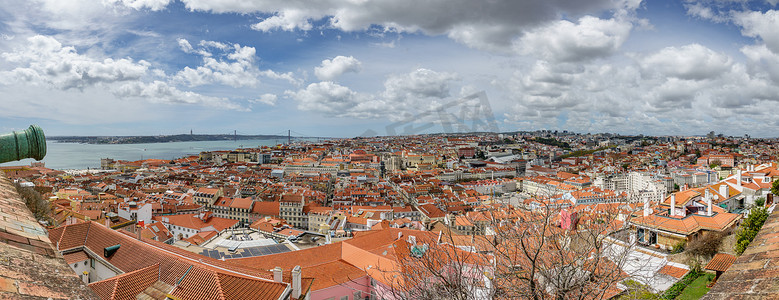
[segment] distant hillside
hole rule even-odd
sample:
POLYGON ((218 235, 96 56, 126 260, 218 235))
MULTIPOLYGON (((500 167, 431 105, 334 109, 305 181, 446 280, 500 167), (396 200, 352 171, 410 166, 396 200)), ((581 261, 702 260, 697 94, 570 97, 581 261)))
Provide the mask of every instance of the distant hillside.
POLYGON ((151 143, 183 142, 192 141, 204 141, 237 140, 277 139, 282 139, 286 140, 288 136, 274 135, 228 135, 224 134, 214 135, 200 135, 181 134, 177 135, 143 136, 55 136, 47 137, 48 140, 52 140, 60 142, 73 143, 104 144, 128 144, 151 143))

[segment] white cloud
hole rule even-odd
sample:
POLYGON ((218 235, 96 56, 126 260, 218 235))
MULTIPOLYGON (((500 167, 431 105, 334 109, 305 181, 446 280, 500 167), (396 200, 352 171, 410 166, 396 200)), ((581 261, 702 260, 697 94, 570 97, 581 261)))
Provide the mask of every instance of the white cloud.
POLYGON ((518 41, 516 47, 521 54, 531 54, 542 59, 557 62, 576 62, 608 56, 616 51, 626 40, 632 27, 631 22, 614 19, 605 20, 589 16, 580 18, 577 24, 564 20, 557 21, 547 26, 528 32, 518 41))
POLYGON ((383 98, 393 101, 398 102, 418 101, 427 98, 444 98, 449 97, 450 93, 449 85, 451 81, 459 80, 460 76, 454 73, 432 71, 432 70, 421 68, 407 74, 395 75, 390 76, 384 83, 385 90, 383 93, 383 98))
POLYGON ((742 27, 742 34, 749 37, 758 37, 763 40, 768 48, 773 52, 779 54, 779 36, 776 32, 779 27, 779 11, 775 10, 769 10, 764 13, 756 11, 739 12, 733 13, 733 19, 734 23, 742 27))
POLYGON ((320 80, 331 81, 343 74, 349 72, 357 73, 361 70, 362 66, 360 61, 351 56, 346 57, 344 56, 338 56, 330 60, 323 60, 320 66, 315 68, 315 74, 320 80))
POLYGON ((128 58, 117 59, 107 58, 101 60, 78 54, 72 46, 64 46, 54 38, 38 35, 28 39, 28 48, 2 54, 1 57, 16 65, 14 69, 1 73, 10 80, 25 81, 36 83, 52 85, 62 89, 78 89, 99 84, 109 84, 115 82, 139 80, 147 71, 150 64, 143 60, 136 62, 128 58))
POLYGON ((282 0, 260 1, 218 0, 182 0, 190 10, 220 13, 234 12, 241 13, 263 13, 272 15, 251 27, 257 31, 270 31, 275 29, 288 30, 313 30, 312 21, 329 20, 330 26, 345 31, 356 31, 368 29, 372 25, 378 25, 386 29, 401 32, 420 32, 430 35, 445 35, 472 48, 502 50, 509 49, 513 40, 521 35, 524 30, 528 30, 552 20, 557 20, 561 14, 576 17, 588 14, 595 14, 614 9, 636 8, 635 1, 615 1, 607 0, 585 1, 565 0, 531 1, 498 0, 486 5, 480 1, 460 0, 441 0, 425 1, 401 0, 365 1, 343 0, 311 1, 292 1, 282 0))
POLYGON ((281 29, 285 31, 292 31, 296 29, 305 30, 311 30, 313 27, 307 18, 311 18, 301 11, 293 10, 283 11, 258 23, 251 25, 252 29, 265 32, 271 31, 277 29, 281 29))
MULTIPOLYGON (((83 93, 98 89, 111 92, 117 98, 133 98, 155 103, 178 104, 191 104, 237 110, 245 109, 225 98, 212 97, 189 91, 183 91, 163 81, 157 80, 146 82, 145 78, 152 76, 164 77, 164 73, 157 69, 150 70, 151 64, 143 60, 136 62, 129 58, 114 59, 110 58, 98 58, 78 53, 73 46, 64 46, 55 38, 38 35, 28 39, 27 48, 15 51, 2 53, 1 57, 13 65, 10 70, 0 72, 3 84, 7 88, 17 85, 28 90, 32 86, 57 94, 75 89, 83 93)), ((81 103, 87 103, 92 99, 84 99, 81 103)))
POLYGON ((779 54, 776 53, 769 50, 766 45, 752 45, 748 46, 741 47, 741 52, 747 57, 749 66, 757 77, 769 77, 775 84, 779 84, 779 54))
POLYGON ((315 111, 327 116, 334 117, 370 118, 385 117, 393 121, 405 115, 413 115, 442 105, 437 101, 450 96, 450 82, 460 79, 457 74, 445 72, 438 72, 427 69, 421 68, 408 73, 391 75, 385 82, 383 91, 372 93, 358 93, 345 86, 329 81, 324 81, 310 84, 304 89, 296 91, 285 91, 287 96, 297 101, 299 109, 307 111, 315 111))
POLYGON ((131 8, 138 10, 145 9, 149 9, 153 11, 163 10, 170 2, 170 0, 103 0, 103 3, 120 4, 125 6, 131 8))
POLYGON ((187 40, 182 38, 178 38, 177 41, 180 48, 183 52, 188 53, 192 53, 194 50, 192 46, 187 40))
POLYGON ((182 91, 161 81, 154 81, 149 83, 139 82, 131 82, 122 85, 113 90, 114 95, 121 98, 140 98, 159 103, 182 104, 188 104, 201 105, 229 110, 248 110, 225 98, 207 96, 189 91, 182 91))
POLYGON ((689 3, 684 5, 687 10, 687 14, 696 17, 703 19, 721 23, 729 20, 729 16, 725 14, 720 13, 714 10, 710 7, 706 6, 702 3, 697 3, 689 4, 689 3))
POLYGON ((294 77, 292 73, 278 73, 272 70, 260 70, 255 61, 256 51, 255 47, 243 46, 236 44, 230 45, 213 41, 200 41, 198 49, 194 49, 188 41, 180 38, 178 44, 184 53, 196 53, 204 58, 202 65, 192 68, 188 66, 181 70, 174 76, 174 80, 188 85, 192 87, 210 84, 222 84, 237 88, 242 87, 255 87, 260 83, 259 76, 277 80, 282 79, 294 84, 299 84, 299 80, 294 77))
POLYGON ((277 101, 277 96, 274 94, 269 94, 265 93, 267 94, 261 94, 259 98, 252 100, 251 101, 251 102, 256 103, 261 103, 272 106, 276 106, 275 105, 277 101))
POLYGON ((675 47, 667 47, 657 52, 642 59, 641 65, 645 72, 659 72, 663 77, 667 76, 685 79, 697 80, 710 79, 718 76, 724 72, 728 71, 733 63, 730 57, 722 53, 717 53, 710 49, 699 44, 690 44, 679 48, 675 47))
POLYGON ((298 108, 305 111, 314 111, 333 116, 343 116, 348 115, 349 110, 368 98, 362 96, 346 87, 330 81, 324 81, 310 84, 304 89, 293 92, 288 90, 285 94, 298 101, 298 108))

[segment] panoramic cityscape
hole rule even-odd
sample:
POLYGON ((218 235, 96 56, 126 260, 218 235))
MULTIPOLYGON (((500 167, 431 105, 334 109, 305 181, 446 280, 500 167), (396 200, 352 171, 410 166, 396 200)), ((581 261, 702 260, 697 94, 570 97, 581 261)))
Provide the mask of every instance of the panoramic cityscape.
POLYGON ((776 0, 643 1, 639 0, 552 1, 374 0, 283 1, 271 0, 5 0, 0 7, 0 157, 0 299, 306 299, 778 299, 779 289, 779 125, 773 109, 779 101, 779 12, 776 0))

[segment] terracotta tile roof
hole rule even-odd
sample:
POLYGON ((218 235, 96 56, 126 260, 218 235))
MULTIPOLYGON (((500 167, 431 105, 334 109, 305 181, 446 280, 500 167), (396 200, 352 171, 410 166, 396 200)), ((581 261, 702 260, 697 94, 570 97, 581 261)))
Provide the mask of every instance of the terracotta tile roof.
POLYGON ((77 252, 68 253, 63 255, 64 258, 67 264, 70 264, 87 260, 88 258, 87 254, 83 251, 75 251, 77 252))
POLYGON ((664 265, 658 272, 662 274, 668 275, 678 279, 682 278, 689 270, 682 268, 677 267, 670 265, 664 265))
POLYGON ((102 281, 89 284, 102 299, 135 299, 135 296, 139 294, 159 280, 159 263, 147 267, 131 272, 122 274, 102 281), (97 285, 97 288, 92 287, 97 285))
POLYGON ((280 203, 275 201, 259 201, 254 203, 252 210, 252 213, 269 216, 278 216, 280 212, 279 207, 280 209, 280 203))
MULTIPOLYGON (((675 195, 675 206, 681 208, 685 206, 688 202, 692 200, 697 197, 702 195, 697 191, 691 189, 683 191, 674 193, 672 195, 675 195)), ((671 202, 671 195, 669 195, 663 200, 662 204, 670 206, 671 202)))
POLYGON ((56 255, 45 230, 40 226, 17 193, 12 183, 0 173, 0 299, 62 299, 66 298, 97 299, 96 295, 75 275, 62 257, 56 255))
POLYGON ((206 218, 205 222, 196 216, 198 214, 180 214, 178 215, 154 216, 152 220, 178 226, 193 229, 200 230, 207 227, 212 226, 218 231, 222 231, 235 225, 240 221, 237 220, 215 217, 206 218), (165 218, 169 221, 164 222, 165 218))
POLYGON ((661 216, 656 213, 648 216, 638 216, 631 219, 631 223, 648 227, 686 235, 688 235, 700 230, 722 231, 734 225, 735 222, 742 217, 738 214, 728 213, 718 206, 712 206, 713 215, 709 216, 697 214, 692 214, 682 218, 678 218, 665 216, 661 216))
POLYGON ((158 280, 175 287, 171 294, 182 299, 225 299, 229 293, 241 291, 230 291, 231 287, 250 289, 264 293, 256 295, 261 298, 279 298, 288 286, 288 283, 277 283, 270 280, 271 274, 264 270, 260 270, 231 265, 225 262, 196 254, 160 242, 149 240, 140 241, 130 236, 107 228, 94 222, 80 224, 68 225, 61 232, 59 240, 75 240, 68 236, 69 231, 75 234, 87 232, 86 240, 79 245, 71 244, 72 248, 85 247, 121 271, 129 273, 157 265, 159 277, 150 283, 146 281, 135 285, 133 291, 139 293, 158 280), (220 275, 227 275, 244 278, 247 284, 226 286, 220 281, 220 275), (103 248, 118 244, 122 246, 110 257, 104 257, 103 248))
POLYGON ((741 256, 737 257, 735 261, 721 277, 708 293, 701 299, 779 299, 779 264, 776 264, 779 260, 779 228, 779 210, 775 210, 768 218, 760 231, 741 256))
POLYGON ((724 253, 717 253, 709 262, 705 267, 706 270, 709 270, 725 272, 735 261, 736 257, 732 255, 724 253))

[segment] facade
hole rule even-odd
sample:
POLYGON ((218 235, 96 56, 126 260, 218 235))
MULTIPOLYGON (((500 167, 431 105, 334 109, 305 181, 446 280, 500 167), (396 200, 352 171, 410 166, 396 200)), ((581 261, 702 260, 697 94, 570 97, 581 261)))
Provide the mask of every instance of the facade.
POLYGON ((279 205, 279 216, 293 226, 297 228, 308 228, 308 218, 307 214, 304 214, 303 210, 305 203, 305 197, 302 195, 287 194, 282 196, 279 205))

